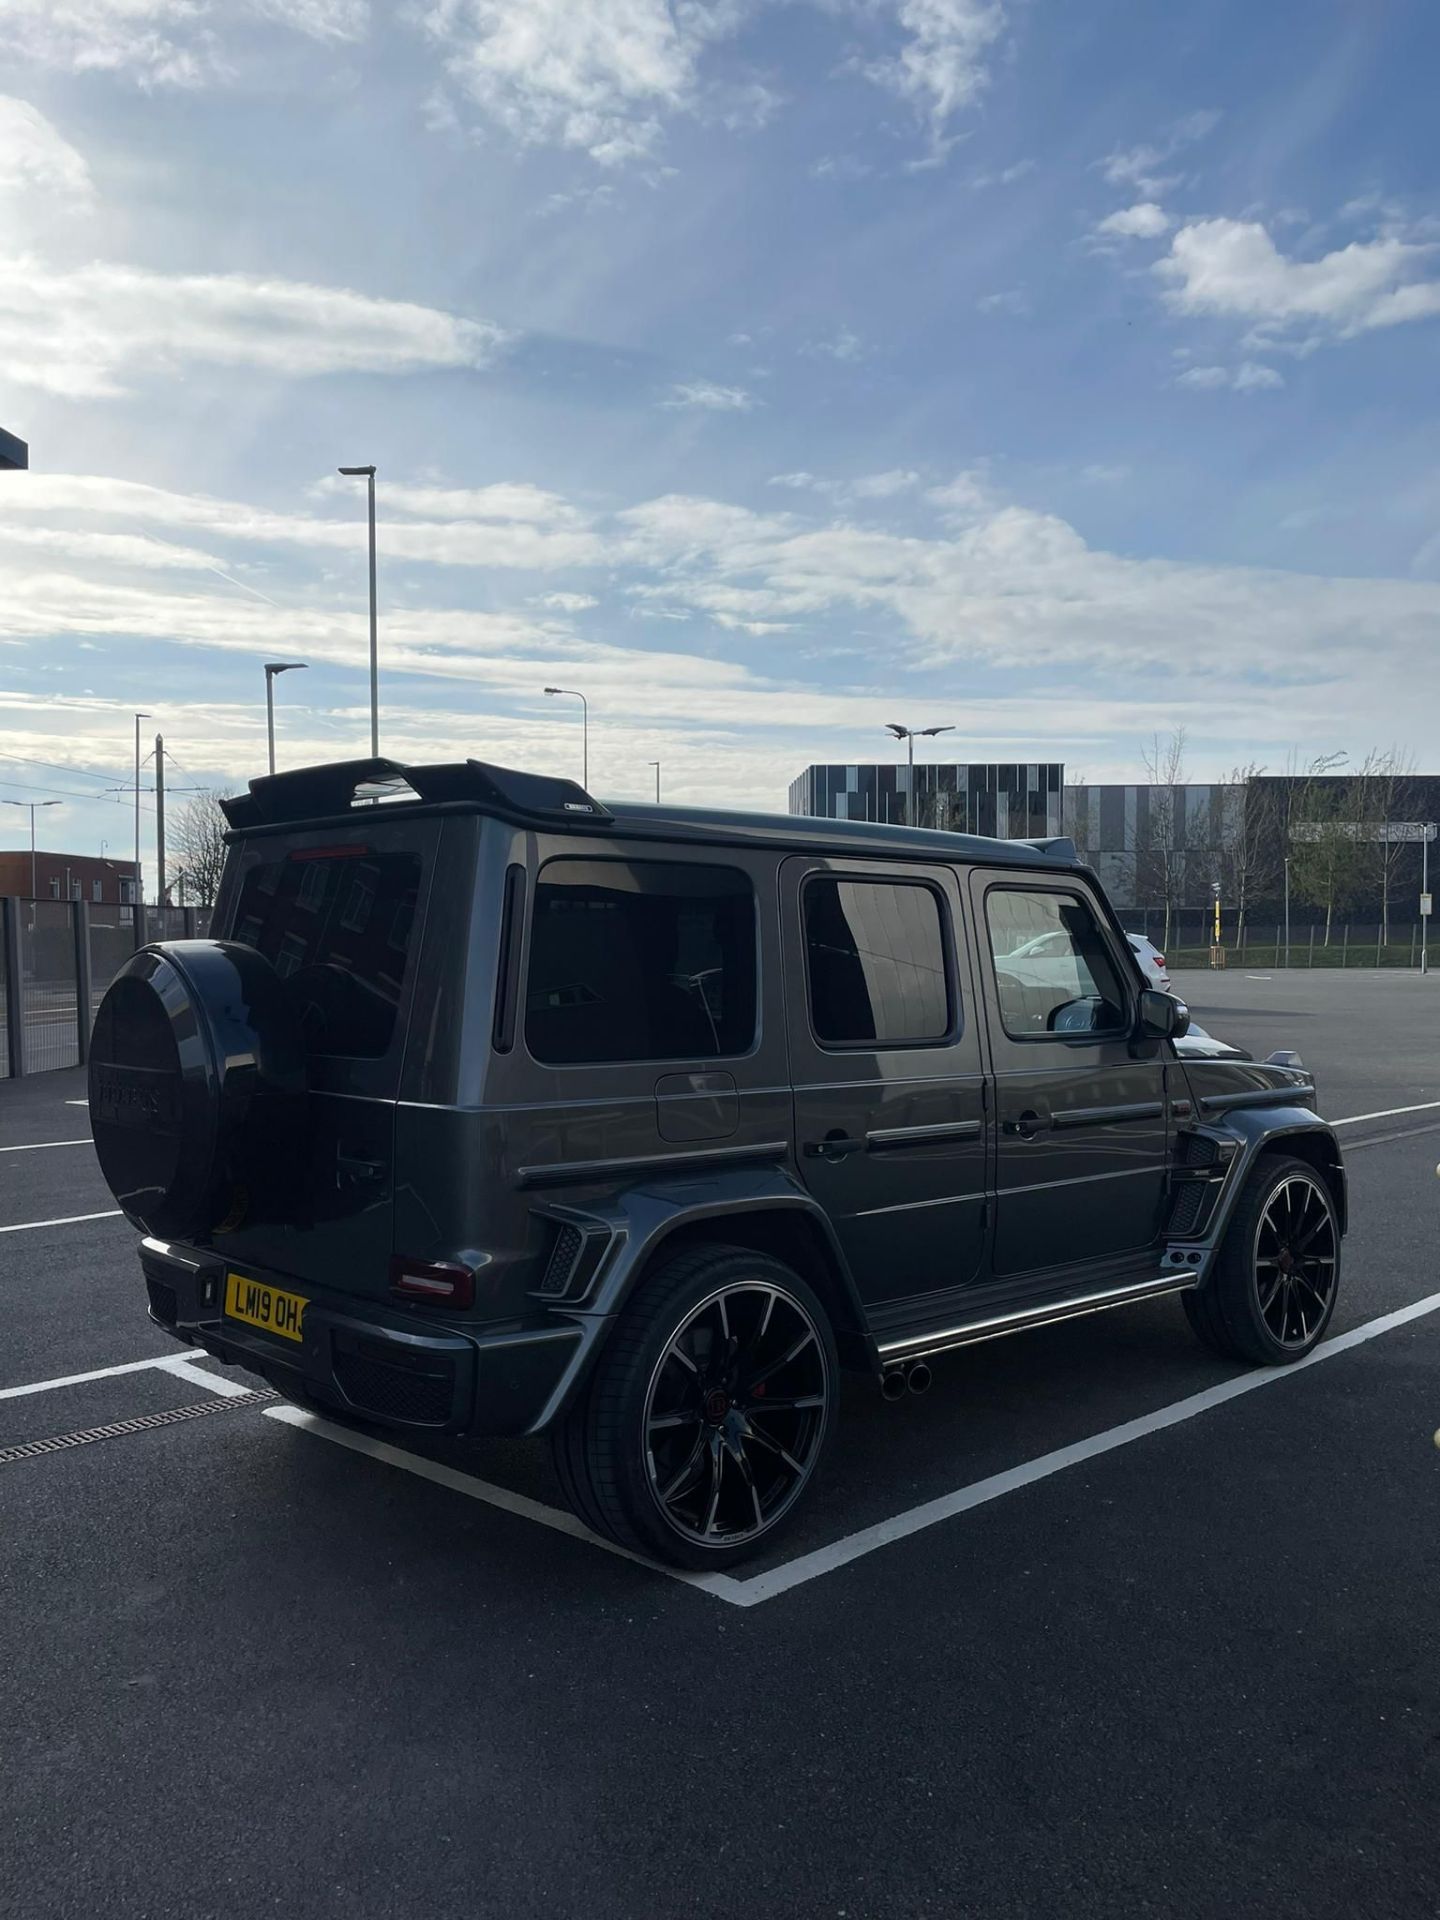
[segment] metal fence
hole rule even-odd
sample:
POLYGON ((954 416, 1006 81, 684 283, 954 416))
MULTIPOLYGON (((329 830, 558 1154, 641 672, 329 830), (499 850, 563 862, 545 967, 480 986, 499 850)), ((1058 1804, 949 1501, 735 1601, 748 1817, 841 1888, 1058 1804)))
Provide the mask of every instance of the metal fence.
POLYGON ((205 936, 210 924, 209 908, 141 908, 138 918, 135 908, 8 897, 0 901, 0 1078, 84 1064, 96 1009, 117 970, 139 945, 160 940, 205 936))
MULTIPOLYGON (((1242 927, 1231 913, 1222 913, 1220 945, 1226 965, 1336 969, 1350 967, 1414 970, 1419 967, 1425 933, 1421 921, 1391 919, 1388 930, 1375 921, 1333 923, 1327 934, 1323 923, 1291 923, 1288 933, 1282 921, 1251 919, 1242 927)), ((1213 910, 1172 910, 1168 935, 1163 910, 1121 909, 1118 915, 1126 931, 1144 935, 1164 952, 1169 967, 1211 967, 1214 942, 1213 910)), ((1433 936, 1428 944, 1431 968, 1440 968, 1440 950, 1433 936)))

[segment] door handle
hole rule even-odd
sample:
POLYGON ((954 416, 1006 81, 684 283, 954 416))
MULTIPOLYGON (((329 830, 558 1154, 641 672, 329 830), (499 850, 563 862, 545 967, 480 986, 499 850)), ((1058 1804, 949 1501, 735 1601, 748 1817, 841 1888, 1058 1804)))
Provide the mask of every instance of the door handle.
POLYGON ((1052 1128, 1053 1120, 1049 1114, 1043 1114, 1033 1109, 1026 1109, 1013 1119, 1005 1119, 1002 1123, 1002 1130, 1005 1134, 1025 1139, 1034 1139, 1040 1132, 1052 1128))
POLYGON ((836 1133, 821 1140, 805 1143, 803 1151, 806 1157, 819 1158, 836 1163, 849 1155, 866 1150, 867 1143, 863 1137, 853 1137, 836 1133))

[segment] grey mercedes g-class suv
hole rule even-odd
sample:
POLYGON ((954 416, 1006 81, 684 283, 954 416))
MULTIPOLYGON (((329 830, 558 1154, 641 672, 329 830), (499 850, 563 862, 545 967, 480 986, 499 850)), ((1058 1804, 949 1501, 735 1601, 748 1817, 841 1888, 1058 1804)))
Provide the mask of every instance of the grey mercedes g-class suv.
POLYGON ((1334 1308, 1347 1201, 1341 1153, 1296 1065, 1184 1057, 1185 1008, 1142 984, 1104 892, 1067 840, 1006 841, 861 823, 599 803, 574 784, 477 763, 411 766, 370 759, 259 778, 226 805, 231 845, 210 939, 147 946, 125 964, 100 1005, 90 1052, 90 1106, 101 1168, 136 1228, 151 1318, 182 1341, 258 1374, 302 1407, 399 1429, 465 1436, 550 1432, 565 1492, 588 1525, 631 1550, 690 1567, 721 1567, 770 1542, 813 1481, 835 1421, 840 1368, 868 1372, 888 1394, 927 1384, 929 1356, 966 1344, 1173 1292, 1209 1346, 1258 1365, 1294 1362, 1318 1342, 1334 1308))

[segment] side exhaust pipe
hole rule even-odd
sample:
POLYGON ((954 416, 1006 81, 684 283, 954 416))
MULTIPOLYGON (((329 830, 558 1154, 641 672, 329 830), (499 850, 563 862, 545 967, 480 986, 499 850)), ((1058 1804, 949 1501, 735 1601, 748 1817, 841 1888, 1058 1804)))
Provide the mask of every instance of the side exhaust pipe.
POLYGON ((881 1382, 881 1391, 885 1401, 896 1402, 903 1398, 907 1390, 906 1374, 903 1369, 897 1367, 884 1373, 881 1382))
POLYGON ((882 1395, 888 1401, 897 1402, 909 1392, 918 1395, 927 1392, 932 1382, 932 1372, 930 1366, 923 1361, 918 1360, 910 1363, 900 1363, 883 1373, 881 1384, 882 1395))
POLYGON ((911 1394, 922 1395, 928 1391, 932 1383, 932 1369, 923 1361, 917 1361, 907 1370, 906 1383, 911 1394))

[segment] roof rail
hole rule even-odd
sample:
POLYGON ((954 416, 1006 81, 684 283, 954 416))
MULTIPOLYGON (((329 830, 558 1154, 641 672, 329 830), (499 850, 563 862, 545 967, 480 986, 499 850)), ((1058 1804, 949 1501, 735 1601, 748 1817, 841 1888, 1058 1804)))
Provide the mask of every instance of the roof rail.
POLYGON ((495 766, 475 760, 412 766, 382 757, 325 764, 250 780, 248 792, 220 802, 231 829, 242 830, 299 823, 342 813, 382 798, 362 789, 396 788, 395 801, 412 798, 424 804, 467 803, 485 811, 522 822, 606 823, 612 816, 573 781, 495 766))

